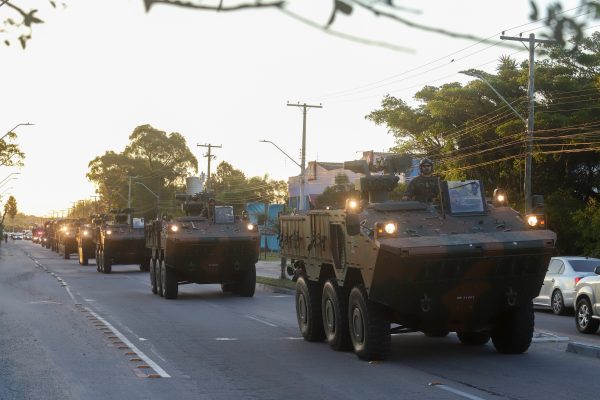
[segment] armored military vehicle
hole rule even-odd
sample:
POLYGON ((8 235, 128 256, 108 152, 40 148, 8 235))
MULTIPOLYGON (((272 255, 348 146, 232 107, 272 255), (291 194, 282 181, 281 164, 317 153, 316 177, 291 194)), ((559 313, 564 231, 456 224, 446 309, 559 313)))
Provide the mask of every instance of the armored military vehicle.
POLYGON ((152 292, 168 299, 176 299, 178 295, 178 285, 189 283, 207 284, 212 283, 221 283, 224 292, 230 292, 245 297, 252 297, 255 291, 256 273, 255 265, 258 260, 259 248, 259 235, 256 225, 250 223, 246 214, 236 217, 232 206, 218 206, 209 194, 203 193, 192 196, 186 195, 177 195, 178 200, 183 200, 182 208, 186 215, 181 217, 153 221, 146 225, 146 246, 150 262, 150 277, 152 292))
POLYGON ((145 256, 144 237, 144 225, 142 220, 133 218, 129 224, 129 216, 134 210, 130 208, 118 210, 116 209, 110 211, 114 216, 114 220, 109 222, 103 223, 98 230, 97 234, 95 258, 98 272, 108 274, 112 272, 112 266, 116 264, 139 264, 141 271, 148 271, 148 262, 145 256))
POLYGON ((556 235, 545 228, 545 220, 542 214, 524 216, 507 206, 506 193, 495 191, 496 196, 492 202, 485 201, 483 184, 476 180, 439 182, 437 200, 428 204, 415 201, 388 201, 388 193, 397 186, 398 177, 391 173, 401 171, 411 163, 401 156, 386 163, 387 174, 373 175, 364 160, 346 163, 344 168, 365 174, 356 185, 360 195, 347 200, 345 209, 312 211, 280 217, 282 255, 293 260, 297 276, 296 311, 300 332, 307 341, 326 340, 335 351, 353 348, 359 358, 367 360, 385 359, 390 353, 392 333, 421 331, 430 336, 444 336, 454 331, 464 345, 483 345, 491 339, 500 353, 523 353, 531 343, 534 327, 532 300, 539 293, 549 260, 554 250, 556 235))
POLYGON ((69 220, 64 220, 58 225, 60 226, 57 232, 57 243, 58 253, 63 256, 64 259, 69 259, 71 253, 77 253, 77 247, 76 234, 80 224, 79 220, 67 219, 69 220))
POLYGON ((96 241, 101 227, 106 217, 105 215, 94 214, 90 218, 90 220, 83 223, 79 226, 76 236, 77 246, 78 248, 79 264, 84 266, 89 264, 89 259, 95 257, 96 241))

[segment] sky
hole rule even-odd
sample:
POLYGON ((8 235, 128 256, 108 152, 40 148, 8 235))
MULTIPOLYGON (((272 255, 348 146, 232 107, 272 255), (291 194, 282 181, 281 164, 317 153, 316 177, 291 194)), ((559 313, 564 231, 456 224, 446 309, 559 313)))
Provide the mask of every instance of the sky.
MULTIPOLYGON (((471 67, 493 72, 500 55, 511 55, 520 62, 527 59, 528 50, 512 41, 512 48, 428 33, 355 9, 351 16, 338 15, 331 29, 353 36, 393 44, 397 49, 360 43, 332 35, 277 10, 262 9, 231 12, 202 11, 157 4, 147 13, 142 0, 67 1, 67 7, 55 10, 36 1, 39 14, 46 23, 36 26, 25 51, 18 46, 0 47, 0 134, 20 123, 31 122, 34 126, 19 126, 16 141, 26 155, 23 168, 0 166, 0 181, 14 172, 0 188, 2 204, 10 194, 16 197, 20 212, 50 217, 95 194, 94 185, 87 180, 88 162, 110 150, 122 152, 135 126, 147 124, 164 131, 181 133, 199 162, 200 171, 206 171, 205 149, 196 144, 219 145, 213 167, 225 160, 251 177, 267 174, 274 179, 284 179, 299 174, 299 167, 273 146, 259 140, 271 140, 299 163, 302 143, 302 114, 299 108, 286 106, 287 101, 323 105, 308 111, 307 121, 306 160, 334 162, 356 159, 366 150, 385 151, 394 146, 394 138, 383 128, 365 119, 365 115, 378 108, 385 93, 412 103, 413 94, 424 86, 470 80, 457 72, 471 67)), ((400 15, 415 22, 499 41, 500 32, 513 36, 542 33, 542 24, 530 22, 528 0, 487 1, 465 0, 459 2, 406 0, 398 3, 421 11, 420 15, 404 11, 400 15)), ((290 10, 308 20, 323 24, 328 20, 331 3, 318 0, 290 0, 290 10)), ((563 1, 565 10, 579 5, 579 0, 563 1)), ((0 7, 0 19, 10 12, 9 7, 0 7)), ((218 4, 218 0, 207 0, 201 4, 218 4)), ((226 7, 240 2, 224 0, 226 7)))

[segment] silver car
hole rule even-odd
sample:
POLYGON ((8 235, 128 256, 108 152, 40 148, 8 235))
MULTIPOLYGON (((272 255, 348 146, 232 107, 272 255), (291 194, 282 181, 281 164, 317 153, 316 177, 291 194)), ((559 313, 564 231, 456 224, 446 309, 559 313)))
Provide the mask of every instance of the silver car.
POLYGON ((600 326, 600 265, 595 270, 595 275, 583 279, 576 285, 575 310, 575 321, 577 329, 583 333, 595 333, 600 326))
POLYGON ((554 314, 560 315, 565 313, 567 309, 574 309, 575 286, 583 277, 594 275, 595 267, 600 266, 600 259, 585 257, 578 257, 566 256, 564 257, 555 257, 551 258, 545 278, 539 294, 533 301, 535 306, 551 308, 554 314))

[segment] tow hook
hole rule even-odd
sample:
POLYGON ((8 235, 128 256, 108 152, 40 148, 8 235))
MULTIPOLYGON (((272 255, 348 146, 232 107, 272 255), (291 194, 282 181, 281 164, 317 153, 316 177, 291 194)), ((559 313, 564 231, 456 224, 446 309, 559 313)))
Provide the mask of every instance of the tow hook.
POLYGON ((430 311, 431 311, 431 299, 425 294, 423 298, 420 300, 421 306, 421 310, 426 313, 430 311))
POLYGON ((507 304, 512 307, 513 305, 514 307, 517 303, 517 294, 513 289, 511 286, 506 294, 507 300, 507 304))

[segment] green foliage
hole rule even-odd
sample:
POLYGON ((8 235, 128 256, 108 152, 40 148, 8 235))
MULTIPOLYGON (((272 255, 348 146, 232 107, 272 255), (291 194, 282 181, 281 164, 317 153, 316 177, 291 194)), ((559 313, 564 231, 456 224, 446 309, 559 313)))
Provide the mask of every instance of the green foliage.
POLYGON ((596 257, 600 257, 600 205, 598 201, 594 199, 590 199, 585 208, 576 212, 573 218, 579 231, 580 236, 577 244, 583 248, 583 254, 589 256, 596 257))
POLYGON ((217 166, 215 173, 211 175, 210 184, 211 192, 214 192, 218 201, 223 204, 233 205, 237 214, 241 211, 247 202, 254 202, 275 203, 280 204, 286 202, 288 195, 286 182, 271 180, 268 175, 246 178, 245 174, 228 163, 224 161, 217 166))
POLYGON ((10 196, 5 204, 3 208, 3 213, 2 218, 0 221, 0 225, 4 226, 5 219, 8 215, 10 219, 14 219, 18 211, 16 198, 14 196, 10 196))
POLYGON ((184 179, 193 172, 197 172, 197 161, 188 147, 182 135, 178 133, 167 134, 148 125, 143 125, 135 128, 129 138, 130 142, 122 153, 107 151, 104 155, 94 158, 89 164, 89 171, 86 175, 90 181, 96 183, 100 197, 100 210, 105 212, 112 208, 126 208, 129 195, 129 184, 131 176, 131 193, 132 205, 137 214, 149 217, 155 214, 156 208, 161 205, 171 209, 167 211, 178 210, 172 201, 175 192, 184 190, 184 179), (161 199, 168 199, 166 204, 161 203, 161 199))
POLYGON ((25 155, 20 149, 17 144, 8 143, 6 140, 9 139, 14 139, 18 136, 13 132, 9 132, 4 139, 0 140, 0 166, 23 166, 22 160, 24 159, 25 155))
POLYGON ((336 184, 325 188, 322 194, 317 197, 316 202, 316 209, 324 209, 328 207, 332 209, 343 209, 345 206, 346 199, 352 195, 356 195, 353 184, 350 184, 348 177, 344 173, 335 177, 336 184), (346 179, 340 176, 343 175, 346 179))
POLYGON ((548 196, 545 203, 545 211, 548 221, 548 228, 557 233, 557 245, 558 253, 564 255, 577 255, 583 253, 583 245, 579 227, 574 220, 574 216, 583 209, 583 205, 581 201, 564 189, 560 189, 548 196))

